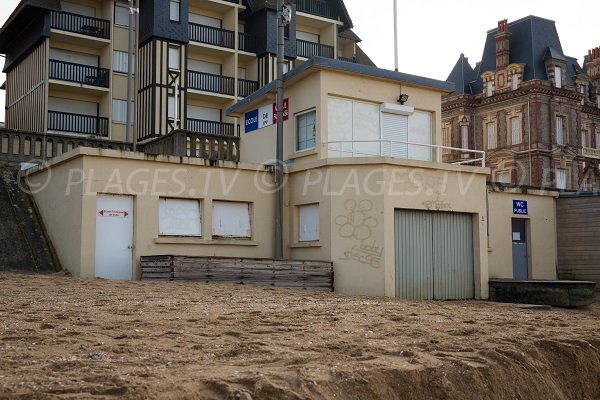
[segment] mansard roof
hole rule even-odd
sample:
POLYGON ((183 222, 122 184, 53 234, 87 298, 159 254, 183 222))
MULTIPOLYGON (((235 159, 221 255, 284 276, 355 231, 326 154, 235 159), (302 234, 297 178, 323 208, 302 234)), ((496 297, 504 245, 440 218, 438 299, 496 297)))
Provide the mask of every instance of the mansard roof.
POLYGON ((461 53, 459 58, 452 71, 448 77, 446 81, 451 82, 455 84, 455 92, 454 92, 448 96, 452 96, 462 94, 473 94, 472 90, 473 88, 469 85, 472 81, 476 80, 477 76, 474 69, 470 65, 467 58, 461 53))

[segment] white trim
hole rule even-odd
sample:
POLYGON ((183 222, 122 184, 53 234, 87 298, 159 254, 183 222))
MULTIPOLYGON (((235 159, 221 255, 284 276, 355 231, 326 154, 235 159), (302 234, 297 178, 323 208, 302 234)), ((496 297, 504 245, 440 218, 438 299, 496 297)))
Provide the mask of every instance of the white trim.
POLYGON ((402 115, 404 115, 408 116, 413 114, 414 112, 414 107, 402 105, 391 103, 382 103, 380 106, 380 112, 387 113, 402 115))

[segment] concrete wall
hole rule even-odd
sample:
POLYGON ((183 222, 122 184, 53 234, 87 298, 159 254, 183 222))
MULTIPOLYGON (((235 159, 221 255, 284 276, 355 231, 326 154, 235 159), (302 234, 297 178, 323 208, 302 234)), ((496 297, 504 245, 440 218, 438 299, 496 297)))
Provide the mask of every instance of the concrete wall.
POLYGON ((557 244, 556 203, 557 193, 532 190, 524 192, 520 189, 504 189, 504 191, 497 191, 490 187, 488 191, 489 225, 489 270, 490 278, 500 278, 513 279, 512 248, 512 218, 528 219, 529 269, 529 279, 557 279, 557 244), (528 215, 513 215, 513 200, 523 200, 528 202, 528 215))

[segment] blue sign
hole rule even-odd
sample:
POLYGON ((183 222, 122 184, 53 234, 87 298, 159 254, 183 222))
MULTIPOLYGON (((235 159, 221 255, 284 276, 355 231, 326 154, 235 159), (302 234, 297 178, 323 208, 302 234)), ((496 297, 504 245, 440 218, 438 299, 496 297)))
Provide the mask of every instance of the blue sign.
POLYGON ((259 125, 258 116, 259 112, 258 111, 260 110, 252 110, 254 111, 247 112, 245 115, 245 133, 249 133, 254 131, 258 129, 259 125))
POLYGON ((522 215, 528 215, 528 206, 527 201, 519 200, 513 200, 513 214, 522 215))

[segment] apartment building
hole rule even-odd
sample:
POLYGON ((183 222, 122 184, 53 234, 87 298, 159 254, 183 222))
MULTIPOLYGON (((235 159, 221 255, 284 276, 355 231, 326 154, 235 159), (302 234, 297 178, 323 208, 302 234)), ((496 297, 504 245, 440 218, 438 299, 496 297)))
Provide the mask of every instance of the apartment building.
MULTIPOLYGON (((225 115, 224 110, 274 79, 276 68, 276 1, 242 0, 136 0, 135 27, 135 61, 134 136, 140 143, 179 129, 211 135, 237 136, 240 122, 225 115)), ((20 131, 65 133, 87 137, 94 136, 122 142, 126 140, 129 6, 126 1, 102 0, 22 0, 0 32, 0 52, 6 55, 6 128, 20 131)), ((285 56, 287 68, 292 69, 315 55, 354 62, 372 63, 356 44, 361 40, 351 31, 352 23, 342 0, 299 0, 292 3, 292 20, 286 32, 285 56)))
MULTIPOLYGON (((473 68, 462 53, 447 80, 455 84, 456 91, 443 99, 443 130, 446 146, 486 150, 487 164, 492 170, 490 180, 508 184, 571 190, 600 190, 600 47, 590 50, 581 67, 576 58, 568 56, 563 50, 554 21, 534 16, 529 16, 513 22, 499 21, 497 29, 488 30, 482 59, 473 68)), ((467 162, 469 156, 458 151, 447 150, 446 159, 451 160, 461 159, 467 162)))

